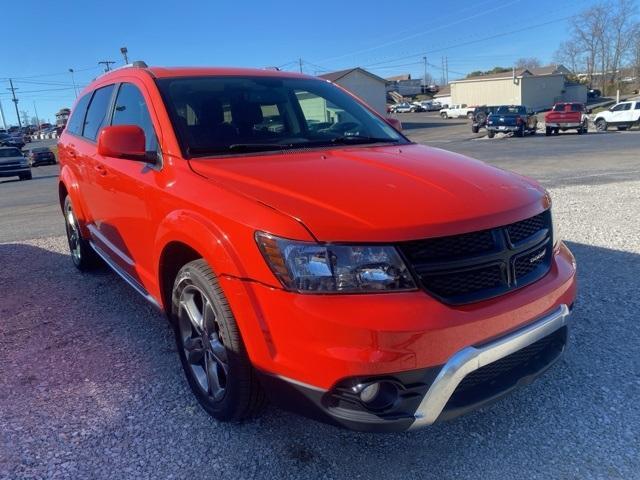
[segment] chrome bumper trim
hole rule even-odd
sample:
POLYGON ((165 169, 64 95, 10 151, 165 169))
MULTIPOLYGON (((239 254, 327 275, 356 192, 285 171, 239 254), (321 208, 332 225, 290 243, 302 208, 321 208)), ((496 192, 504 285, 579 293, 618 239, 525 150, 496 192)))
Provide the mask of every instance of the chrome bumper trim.
POLYGON ((483 345, 475 347, 471 346, 463 349, 453 355, 442 368, 435 380, 423 398, 415 414, 415 420, 409 429, 413 429, 433 424, 441 414, 451 396, 459 384, 467 375, 476 370, 524 348, 549 335, 567 324, 569 313, 568 305, 562 304, 556 310, 534 322, 512 333, 483 345))

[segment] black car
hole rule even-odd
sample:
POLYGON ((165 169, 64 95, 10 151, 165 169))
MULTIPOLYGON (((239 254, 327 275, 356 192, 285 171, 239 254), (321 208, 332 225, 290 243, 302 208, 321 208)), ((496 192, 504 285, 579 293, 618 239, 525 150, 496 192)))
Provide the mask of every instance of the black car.
POLYGON ((57 163, 56 158, 53 152, 49 148, 43 147, 41 148, 35 148, 30 151, 28 157, 31 163, 31 166, 36 167, 40 165, 54 165, 57 163))
POLYGON ((590 98, 597 98, 601 97, 602 94, 600 90, 598 89, 589 89, 587 93, 587 97, 590 98))
POLYGON ((473 112, 472 133, 478 133, 481 128, 486 128, 486 124, 488 116, 492 113, 495 112, 498 106, 480 106, 475 108, 473 112))

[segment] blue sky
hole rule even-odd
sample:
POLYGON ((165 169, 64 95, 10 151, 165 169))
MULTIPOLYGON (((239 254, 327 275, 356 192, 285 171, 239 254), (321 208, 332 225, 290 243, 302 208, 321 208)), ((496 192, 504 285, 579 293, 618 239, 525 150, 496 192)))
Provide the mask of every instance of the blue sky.
POLYGON ((510 66, 517 58, 535 56, 545 63, 550 62, 558 45, 567 35, 567 17, 575 14, 596 0, 438 0, 402 0, 398 2, 327 0, 311 3, 290 0, 274 1, 152 1, 50 1, 32 0, 28 2, 13 2, 3 7, 3 37, 6 43, 0 62, 0 98, 8 123, 16 124, 15 110, 7 90, 9 77, 14 78, 20 108, 34 117, 34 101, 40 117, 52 121, 59 107, 70 106, 75 97, 68 68, 74 68, 76 84, 85 85, 103 70, 96 64, 100 60, 115 60, 116 66, 124 64, 118 48, 127 45, 130 59, 142 59, 151 65, 190 65, 281 66, 285 69, 298 69, 298 58, 303 58, 303 71, 311 74, 362 65, 382 77, 405 73, 422 76, 422 56, 427 54, 430 75, 440 80, 441 56, 448 56, 450 80, 474 70, 491 68, 497 65, 510 66))

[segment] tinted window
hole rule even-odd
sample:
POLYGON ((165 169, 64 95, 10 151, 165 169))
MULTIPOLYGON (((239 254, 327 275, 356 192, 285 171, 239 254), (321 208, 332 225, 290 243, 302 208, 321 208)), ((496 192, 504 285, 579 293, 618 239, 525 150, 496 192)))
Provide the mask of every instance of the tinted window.
POLYGON ((112 121, 112 125, 136 125, 142 128, 145 134, 146 142, 146 151, 157 151, 157 140, 151 119, 144 98, 138 88, 132 84, 124 83, 120 87, 117 97, 112 121))
POLYGON ((78 135, 82 135, 82 128, 87 106, 91 97, 91 93, 90 93, 83 96, 77 103, 66 126, 66 130, 71 133, 78 135))
POLYGON ((640 110, 640 102, 637 102, 636 105, 635 109, 638 110, 640 110))
POLYGON ((581 104, 571 104, 571 111, 576 112, 582 112, 583 110, 583 105, 581 104))
POLYGON ((87 112, 84 127, 83 136, 92 140, 96 140, 99 131, 106 123, 109 104, 113 89, 113 85, 109 85, 109 86, 101 88, 95 91, 87 112))
POLYGON ((623 111, 630 110, 631 104, 629 103, 622 103, 624 104, 619 104, 614 107, 613 107, 612 111, 623 111))
POLYGON ((497 109, 496 114, 502 115, 515 114, 526 115, 526 108, 522 106, 501 106, 497 109))
POLYGON ((187 155, 243 154, 247 152, 264 151, 361 144, 407 142, 392 127, 365 108, 341 90, 326 82, 312 79, 245 77, 163 78, 157 82, 165 98, 176 132, 187 155))
POLYGON ((12 148, 6 148, 4 149, 0 149, 0 157, 6 157, 4 158, 13 157, 17 157, 22 156, 22 154, 18 149, 12 148))

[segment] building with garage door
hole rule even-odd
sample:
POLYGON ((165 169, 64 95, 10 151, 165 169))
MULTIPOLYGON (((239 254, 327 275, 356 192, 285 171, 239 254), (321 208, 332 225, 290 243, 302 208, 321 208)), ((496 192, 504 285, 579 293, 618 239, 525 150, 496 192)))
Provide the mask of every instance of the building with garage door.
POLYGON ((380 114, 386 115, 386 80, 378 76, 359 67, 350 69, 328 73, 320 75, 319 77, 330 81, 344 88, 360 98, 380 114))
POLYGON ((515 69, 509 72, 478 76, 457 80, 451 82, 451 91, 452 103, 456 104, 479 105, 523 105, 538 111, 547 109, 557 102, 580 102, 585 103, 587 99, 587 89, 585 85, 570 81, 571 72, 561 64, 532 69, 515 69))

